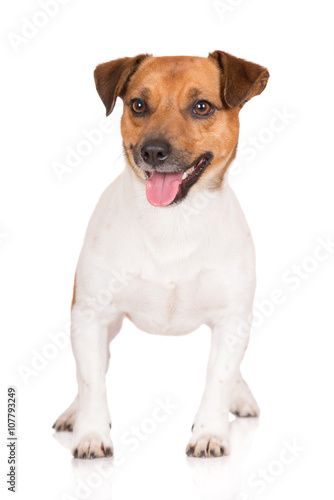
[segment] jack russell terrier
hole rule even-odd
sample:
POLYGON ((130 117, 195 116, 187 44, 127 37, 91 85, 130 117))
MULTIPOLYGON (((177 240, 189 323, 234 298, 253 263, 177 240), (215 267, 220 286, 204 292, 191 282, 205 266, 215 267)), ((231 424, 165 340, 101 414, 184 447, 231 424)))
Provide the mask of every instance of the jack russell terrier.
POLYGON ((212 337, 205 390, 192 429, 192 435, 185 451, 189 457, 218 457, 229 453, 228 414, 232 412, 239 417, 256 417, 259 412, 258 406, 239 370, 249 339, 255 283, 255 256, 251 235, 238 201, 228 184, 226 172, 236 155, 239 131, 239 111, 246 102, 263 91, 269 78, 267 68, 216 50, 207 57, 153 57, 147 54, 119 59, 97 66, 94 73, 97 90, 109 116, 119 95, 124 101, 121 130, 126 161, 126 169, 104 192, 90 220, 76 272, 71 315, 72 345, 77 367, 78 394, 74 402, 54 423, 55 431, 73 431, 72 455, 79 458, 96 458, 113 455, 113 445, 110 436, 111 420, 107 405, 106 377, 109 361, 109 344, 121 329, 123 318, 127 317, 140 329, 151 334, 182 335, 192 332, 204 324, 210 327, 212 337), (94 308, 90 305, 94 299, 100 306, 94 308))

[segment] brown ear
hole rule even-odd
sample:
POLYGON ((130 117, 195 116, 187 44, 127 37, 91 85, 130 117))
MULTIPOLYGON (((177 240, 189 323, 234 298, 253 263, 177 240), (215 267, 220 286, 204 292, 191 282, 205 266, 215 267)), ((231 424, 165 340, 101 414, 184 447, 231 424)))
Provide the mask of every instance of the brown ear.
POLYGON ((140 64, 149 54, 142 54, 135 57, 128 57, 122 58, 98 65, 94 72, 94 77, 97 91, 106 108, 106 115, 108 116, 112 111, 115 105, 116 99, 119 95, 121 97, 124 95, 128 81, 138 68, 140 64))
POLYGON ((245 60, 240 59, 222 51, 216 51, 208 55, 217 62, 222 74, 221 79, 221 95, 222 101, 232 108, 242 105, 253 97, 260 94, 265 88, 269 77, 269 73, 267 69, 261 66, 245 60))

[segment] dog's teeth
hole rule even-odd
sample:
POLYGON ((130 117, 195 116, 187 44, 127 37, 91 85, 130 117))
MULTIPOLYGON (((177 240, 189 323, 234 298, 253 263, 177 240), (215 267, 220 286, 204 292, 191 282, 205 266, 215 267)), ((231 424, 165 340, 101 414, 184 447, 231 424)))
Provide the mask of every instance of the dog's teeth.
POLYGON ((192 167, 186 171, 183 175, 182 177, 183 181, 185 179, 194 171, 195 167, 192 167))
POLYGON ((190 168, 184 172, 183 177, 182 175, 182 180, 186 179, 190 174, 194 171, 195 167, 192 167, 190 168))

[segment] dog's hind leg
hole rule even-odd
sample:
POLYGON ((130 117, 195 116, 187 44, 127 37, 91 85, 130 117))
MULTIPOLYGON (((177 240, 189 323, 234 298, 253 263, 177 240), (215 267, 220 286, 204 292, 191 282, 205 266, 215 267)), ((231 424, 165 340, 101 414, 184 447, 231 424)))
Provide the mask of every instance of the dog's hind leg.
POLYGON ((239 371, 233 391, 232 396, 230 411, 234 414, 239 417, 257 417, 260 412, 259 407, 248 385, 244 379, 239 371))
POLYGON ((65 431, 69 431, 69 432, 73 431, 73 429, 75 421, 75 417, 77 409, 78 402, 77 399, 77 395, 75 399, 73 402, 57 419, 53 425, 53 429, 54 428, 56 432, 65 431))

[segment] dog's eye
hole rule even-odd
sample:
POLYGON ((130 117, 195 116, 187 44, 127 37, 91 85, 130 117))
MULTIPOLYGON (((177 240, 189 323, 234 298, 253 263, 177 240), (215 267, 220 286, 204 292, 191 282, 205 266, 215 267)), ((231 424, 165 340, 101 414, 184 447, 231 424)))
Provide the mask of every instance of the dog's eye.
POLYGON ((211 114, 214 110, 214 108, 212 104, 207 101, 203 100, 196 102, 196 103, 193 108, 193 113, 200 116, 207 116, 211 114))
POLYGON ((136 98, 131 101, 131 109, 137 114, 142 114, 147 110, 147 106, 144 100, 139 98, 136 98))

